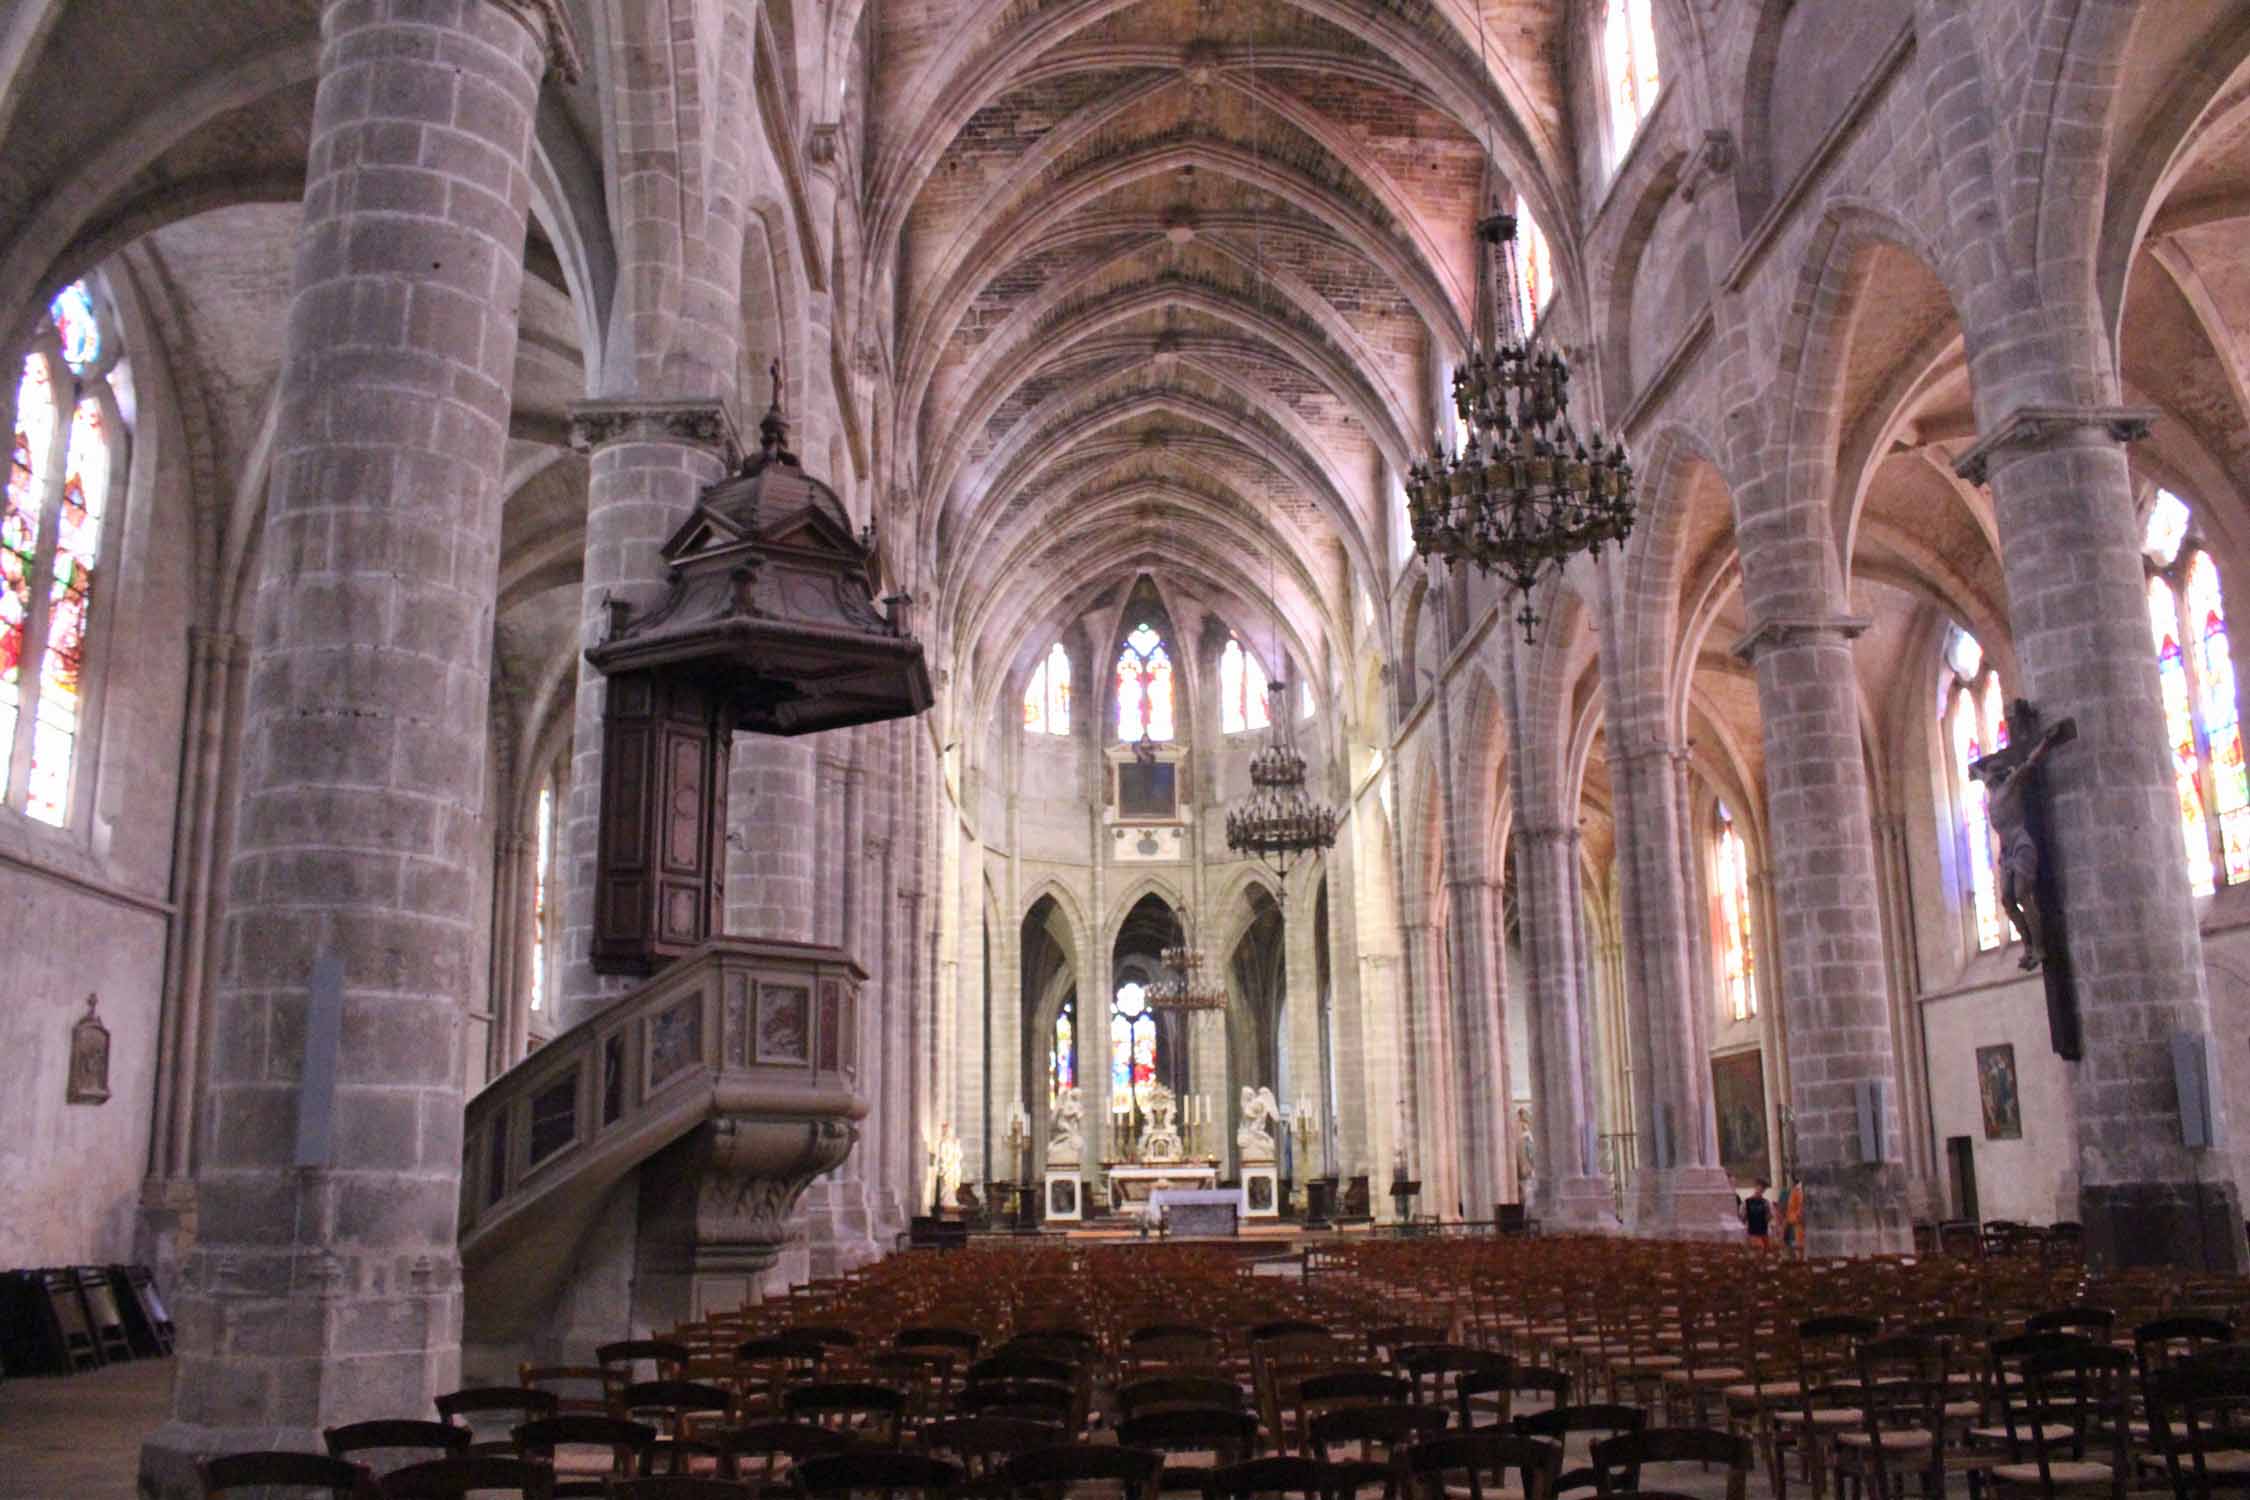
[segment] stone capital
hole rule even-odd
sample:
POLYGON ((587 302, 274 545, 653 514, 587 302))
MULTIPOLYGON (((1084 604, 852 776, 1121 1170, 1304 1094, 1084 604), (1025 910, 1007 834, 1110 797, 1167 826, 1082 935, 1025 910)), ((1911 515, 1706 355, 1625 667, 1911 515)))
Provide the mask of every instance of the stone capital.
POLYGON ((723 400, 714 397, 684 400, 615 399, 580 402, 571 407, 570 443, 574 451, 587 455, 617 443, 671 443, 705 450, 718 455, 730 470, 740 465, 742 451, 735 426, 723 400))
POLYGON ((1767 649, 1801 643, 1825 635, 1835 635, 1846 641, 1855 639, 1870 627, 1871 621, 1865 617, 1832 615, 1818 618, 1777 618, 1761 621, 1731 647, 1732 654, 1743 661, 1752 663, 1767 649))
POLYGON ((1613 758, 1629 765, 1660 757, 1677 764, 1686 763, 1692 752, 1692 744, 1687 742, 1675 743, 1660 735, 1634 736, 1619 735, 1611 741, 1613 758))
POLYGON ((2158 414, 2155 408, 2119 406, 2049 406, 2028 404, 2015 408, 1955 462, 1955 473, 1975 485, 1987 484, 1993 459, 2004 453, 2022 453, 2047 450, 2086 432, 2101 433, 2120 445, 2145 439, 2158 414))
POLYGON ((578 83, 583 75, 583 62, 563 0, 490 0, 497 6, 515 17, 530 29, 546 53, 549 75, 566 84, 578 83))
POLYGON ((1580 837, 1580 831, 1575 825, 1542 825, 1527 823, 1518 823, 1513 830, 1514 837, 1530 845, 1544 847, 1567 842, 1576 842, 1580 837))

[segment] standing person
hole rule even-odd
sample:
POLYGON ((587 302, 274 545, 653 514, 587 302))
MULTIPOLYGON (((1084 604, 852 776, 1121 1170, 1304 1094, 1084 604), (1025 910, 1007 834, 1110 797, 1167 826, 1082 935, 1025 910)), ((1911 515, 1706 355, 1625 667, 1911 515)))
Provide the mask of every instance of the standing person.
POLYGON ((1765 1178, 1756 1179, 1752 1194, 1743 1202, 1743 1216, 1747 1235, 1760 1249, 1768 1247, 1772 1215, 1772 1205, 1764 1195, 1769 1185, 1765 1178))

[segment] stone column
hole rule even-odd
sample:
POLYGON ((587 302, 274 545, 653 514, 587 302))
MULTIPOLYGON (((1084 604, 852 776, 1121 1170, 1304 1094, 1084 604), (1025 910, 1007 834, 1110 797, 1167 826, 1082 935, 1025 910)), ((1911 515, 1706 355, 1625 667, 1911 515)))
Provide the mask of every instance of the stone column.
POLYGON ((1597 1174, 1586 1142, 1595 1113, 1587 1075, 1571 866, 1577 860, 1578 832, 1575 828, 1518 824, 1513 831, 1518 889, 1519 927, 1529 988, 1534 1143, 1538 1216, 1556 1227, 1615 1228, 1609 1184, 1597 1174))
POLYGON ((1635 1101, 1639 1162, 1632 1190, 1634 1227, 1643 1232, 1719 1237, 1739 1235, 1741 1226, 1732 1185, 1718 1162, 1707 1078, 1708 1036, 1698 1014, 1702 995, 1688 967, 1696 951, 1684 807, 1676 769, 1686 752, 1652 735, 1613 724, 1608 739, 1613 798, 1619 813, 1618 840, 1627 1029, 1635 1062, 1649 1082, 1635 1101))
POLYGON ((2207 1096, 2219 1114, 2221 1044, 2212 1032, 2198 924, 2185 873, 2177 806, 2151 645, 2129 473, 2120 441, 2144 432, 2147 414, 2115 409, 2018 409, 1963 459, 1962 473, 1992 486, 2023 692, 2050 723, 2074 718, 2078 737, 2048 757, 2049 826, 2082 1030, 2084 1060, 2070 1067, 2078 1120, 2079 1205, 2090 1263, 2107 1268, 2164 1262, 2232 1272, 2244 1265, 2243 1211, 2226 1155, 2184 1146, 2173 1059, 2175 1040, 2200 1050, 2210 1066, 2207 1096))
MULTIPOLYGON (((721 400, 614 400, 583 403, 573 410, 572 444, 590 457, 589 494, 583 573, 581 645, 606 638, 609 600, 624 601, 638 613, 659 603, 666 593, 660 548, 691 511, 701 490, 725 476, 737 454, 732 425, 721 400)), ((564 1029, 586 1019, 636 985, 634 978, 595 974, 590 961, 599 830, 606 678, 582 659, 578 662, 568 796, 558 815, 563 941, 559 967, 556 1024, 564 1029)), ((730 802, 730 815, 740 824, 743 810, 730 802)), ((738 778, 729 795, 745 795, 738 778)), ((734 893, 729 891, 730 927, 734 893)))
POLYGON ((1832 617, 1813 620, 1770 620, 1754 628, 1736 650, 1755 664, 1763 725, 1780 957, 1777 1001, 1790 1009, 1787 1026, 1798 1171, 1807 1193, 1807 1240, 1813 1255, 1901 1252, 1911 1245, 1885 954, 1851 644, 1864 622, 1832 617), (1861 1111, 1872 1110, 1877 1140, 1866 1142, 1861 1111))
POLYGON ((207 1133, 198 1177, 199 1239, 177 1296, 180 1340, 173 1417, 143 1448, 142 1494, 197 1494, 191 1457, 241 1447, 319 1448, 324 1426, 420 1411, 458 1379, 461 1314, 456 1222, 461 1162, 461 1033, 484 911, 473 895, 491 847, 483 821, 500 505, 529 193, 526 164, 541 73, 569 55, 559 10, 491 0, 330 0, 322 12, 322 49, 248 684, 238 853, 232 867, 223 977, 213 999, 207 1133))
POLYGON ((1478 877, 1450 880, 1448 938, 1452 946, 1450 969, 1457 1049, 1452 1063, 1459 1077, 1458 1130, 1463 1152, 1462 1189, 1468 1219, 1492 1219, 1496 1204, 1506 1198, 1512 1180, 1509 1165, 1511 1107, 1502 1027, 1505 981, 1497 960, 1498 895, 1491 883, 1478 877))

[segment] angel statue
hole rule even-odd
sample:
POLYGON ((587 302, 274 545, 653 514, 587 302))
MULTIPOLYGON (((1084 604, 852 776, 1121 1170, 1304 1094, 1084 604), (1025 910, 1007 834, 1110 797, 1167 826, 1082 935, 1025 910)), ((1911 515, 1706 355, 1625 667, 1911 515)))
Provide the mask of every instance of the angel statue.
POLYGON ((1276 1157, 1276 1143, 1270 1127, 1280 1114, 1276 1096, 1270 1087, 1253 1087, 1244 1085, 1240 1095, 1241 1122, 1237 1134, 1237 1145, 1244 1162, 1272 1162, 1276 1157))
POLYGON ((1051 1166, 1076 1167, 1082 1161, 1084 1148, 1083 1103, 1081 1087, 1069 1086, 1061 1090, 1053 1109, 1053 1132, 1046 1155, 1051 1166))

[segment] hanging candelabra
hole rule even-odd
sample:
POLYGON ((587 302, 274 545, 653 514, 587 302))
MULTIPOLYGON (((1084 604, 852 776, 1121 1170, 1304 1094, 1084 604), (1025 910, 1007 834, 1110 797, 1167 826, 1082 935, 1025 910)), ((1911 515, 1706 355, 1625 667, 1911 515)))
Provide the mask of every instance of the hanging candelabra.
POLYGON ((1189 1013, 1224 1010, 1229 1002, 1224 983, 1207 971, 1207 961, 1201 949, 1184 932, 1180 943, 1161 949, 1160 960, 1164 972, 1147 991, 1148 1003, 1155 1009, 1189 1013))
POLYGON ((1548 571, 1559 571, 1572 556, 1624 541, 1635 523, 1633 471, 1622 443, 1607 443, 1598 432, 1581 441, 1568 417, 1570 371, 1566 361, 1517 328, 1516 219, 1497 213, 1478 225, 1478 236, 1490 249, 1496 284, 1490 289, 1498 336, 1491 347, 1477 347, 1453 377, 1453 395, 1464 438, 1457 454, 1440 438, 1427 461, 1413 464, 1406 485, 1413 537, 1418 553, 1500 574, 1524 599, 1516 619, 1529 641, 1539 620, 1530 593, 1548 571))
POLYGON ((1269 743, 1254 756, 1249 769, 1254 792, 1247 802, 1230 810, 1225 824, 1229 850, 1256 857, 1282 881, 1305 855, 1333 847, 1341 814, 1334 808, 1313 799, 1306 790, 1307 764, 1294 742, 1287 702, 1287 678, 1282 676, 1268 687, 1274 700, 1269 707, 1269 743))

